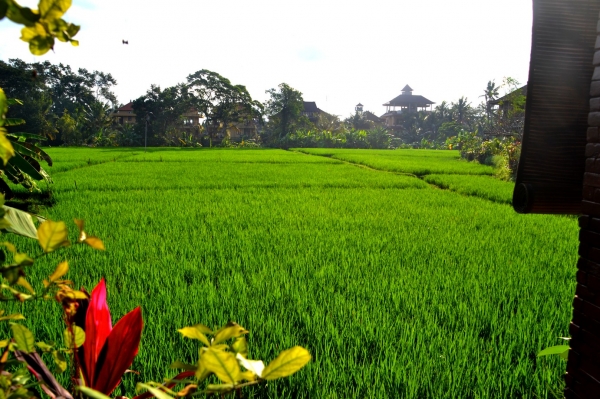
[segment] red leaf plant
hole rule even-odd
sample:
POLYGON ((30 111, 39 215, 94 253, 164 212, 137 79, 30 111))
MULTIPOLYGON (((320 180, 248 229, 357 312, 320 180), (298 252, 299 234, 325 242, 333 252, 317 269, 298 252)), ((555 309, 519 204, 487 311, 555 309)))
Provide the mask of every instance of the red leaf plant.
POLYGON ((119 384, 123 375, 131 364, 138 352, 143 324, 140 306, 135 308, 118 321, 113 329, 111 315, 106 300, 106 286, 103 278, 92 291, 85 318, 85 327, 86 337, 83 345, 78 352, 78 362, 80 374, 83 378, 85 385, 106 395, 110 395, 119 384))
MULTIPOLYGON (((110 395, 119 384, 123 375, 132 363, 138 351, 143 325, 140 307, 138 307, 128 313, 112 327, 111 315, 106 302, 106 286, 103 278, 94 289, 89 299, 73 299, 66 295, 56 297, 61 302, 65 312, 65 320, 72 332, 71 325, 77 325, 86 331, 86 337, 84 343, 75 353, 75 382, 79 384, 83 383, 87 386, 106 395, 110 395)), ((42 388, 51 398, 72 399, 71 395, 58 383, 41 358, 35 351, 29 354, 19 351, 15 351, 17 359, 26 363, 29 369, 43 384, 42 388)), ((142 395, 142 399, 147 396, 142 395)))

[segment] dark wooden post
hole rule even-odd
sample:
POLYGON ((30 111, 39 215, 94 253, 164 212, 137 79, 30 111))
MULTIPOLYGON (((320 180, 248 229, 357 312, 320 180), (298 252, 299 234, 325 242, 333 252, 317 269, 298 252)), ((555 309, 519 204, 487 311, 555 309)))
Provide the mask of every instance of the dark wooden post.
MULTIPOLYGON (((586 162, 583 186, 582 214, 579 219, 580 229, 580 240, 576 295, 573 304, 573 318, 570 326, 571 342, 566 377, 567 387, 565 393, 566 398, 600 398, 600 131, 600 36, 597 37, 593 62, 595 68, 590 89, 590 109, 588 120, 586 155, 586 162)), ((596 30, 600 32, 600 21, 596 30)))
POLYGON ((600 398, 600 41, 598 34, 600 30, 600 0, 533 0, 533 23, 531 59, 527 95, 525 124, 521 156, 513 200, 515 211, 527 213, 580 214, 580 241, 576 291, 573 303, 573 314, 570 330, 571 338, 567 367, 565 397, 579 399, 600 398))

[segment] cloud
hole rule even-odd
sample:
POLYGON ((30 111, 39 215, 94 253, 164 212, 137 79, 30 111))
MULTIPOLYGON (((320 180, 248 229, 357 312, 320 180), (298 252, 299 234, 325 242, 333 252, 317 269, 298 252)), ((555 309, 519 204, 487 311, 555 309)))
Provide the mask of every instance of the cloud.
POLYGON ((322 52, 318 49, 314 47, 307 47, 300 49, 298 52, 298 56, 301 60, 309 62, 318 61, 324 58, 322 52))
POLYGON ((91 10, 93 10, 97 8, 93 1, 94 0, 78 0, 72 3, 73 7, 80 7, 84 9, 91 10))

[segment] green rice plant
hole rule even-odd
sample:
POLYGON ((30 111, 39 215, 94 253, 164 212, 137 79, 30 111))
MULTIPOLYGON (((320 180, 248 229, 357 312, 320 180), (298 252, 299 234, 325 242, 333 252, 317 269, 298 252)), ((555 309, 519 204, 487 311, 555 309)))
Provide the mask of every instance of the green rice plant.
POLYGON ((504 181, 488 176, 463 175, 449 174, 434 174, 423 176, 423 180, 438 187, 466 195, 474 196, 491 200, 500 203, 511 204, 514 187, 514 183, 504 181))
MULTIPOLYGON (((54 175, 55 205, 44 212, 53 219, 85 218, 103 240, 108 251, 88 253, 73 247, 70 278, 87 287, 104 277, 111 288, 107 297, 116 318, 141 304, 147 322, 138 355, 131 368, 141 374, 127 374, 115 394, 130 394, 138 382, 163 379, 166 365, 178 359, 192 365, 197 359, 198 347, 181 339, 173 327, 193 325, 199 320, 214 327, 235 320, 252 330, 246 337, 252 348, 251 358, 273 359, 284 348, 304 346, 314 358, 301 373, 247 391, 246 396, 259 398, 348 397, 365 398, 546 397, 565 370, 559 359, 548 358, 546 373, 536 365, 536 353, 553 344, 556 335, 567 335, 576 270, 577 221, 548 215, 517 215, 507 205, 488 200, 485 193, 467 196, 448 190, 439 190, 416 178, 348 164, 300 162, 271 163, 280 151, 255 151, 255 159, 236 163, 237 150, 185 151, 185 160, 172 162, 132 161, 150 155, 160 158, 161 149, 54 175)), ((61 335, 61 325, 51 315, 57 310, 52 302, 33 309, 27 303, 14 308, 32 315, 26 324, 39 339, 52 340, 61 335)), ((424 152, 435 170, 446 164, 471 165, 454 159, 451 151, 424 152)), ((419 151, 410 150, 399 161, 409 158, 426 170, 428 159, 419 159, 419 151)), ((32 271, 32 277, 46 277, 52 270, 43 266, 32 271)), ((28 251, 33 243, 19 239, 19 248, 28 251)), ((281 152, 304 158, 312 155, 281 152)), ((365 159, 380 156, 366 151, 365 159)), ((60 261, 60 257, 50 254, 50 260, 60 261)))
POLYGON ((206 163, 271 163, 275 164, 288 163, 342 163, 340 161, 324 158, 307 156, 299 153, 274 149, 241 149, 234 148, 217 150, 209 149, 197 149, 183 148, 173 149, 159 149, 161 150, 152 149, 148 152, 135 157, 125 159, 125 161, 138 162, 183 162, 206 163))
POLYGON ((128 161, 93 166, 85 169, 85 174, 78 169, 60 174, 54 186, 57 198, 66 192, 74 190, 78 191, 93 190, 103 191, 181 189, 245 188, 254 187, 290 188, 311 187, 336 187, 427 188, 427 184, 416 178, 408 176, 389 175, 384 173, 373 173, 350 165, 333 163, 284 163, 280 164, 264 163, 242 163, 228 162, 218 163, 200 162, 196 163, 172 161, 166 164, 158 162, 142 162, 132 168, 132 163, 128 161))
POLYGON ((459 151, 439 150, 417 150, 413 149, 381 150, 325 149, 299 149, 299 151, 309 154, 319 155, 370 167, 375 169, 421 176, 429 174, 458 174, 481 175, 493 175, 493 167, 473 162, 468 162, 460 159, 459 151))

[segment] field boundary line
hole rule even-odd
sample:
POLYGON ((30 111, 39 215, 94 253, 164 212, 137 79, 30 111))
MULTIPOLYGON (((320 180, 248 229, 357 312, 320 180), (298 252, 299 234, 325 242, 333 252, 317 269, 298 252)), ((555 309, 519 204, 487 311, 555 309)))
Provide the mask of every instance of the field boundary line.
MULTIPOLYGON (((424 177, 431 174, 436 174, 434 173, 419 175, 408 173, 396 172, 387 170, 379 169, 362 164, 344 160, 330 156, 317 154, 313 154, 292 149, 288 149, 288 151, 309 156, 323 157, 337 160, 347 164, 373 171, 393 174, 403 176, 409 176, 414 177, 422 181, 432 188, 444 191, 448 191, 464 197, 472 197, 484 200, 497 204, 512 206, 512 205, 505 202, 499 201, 473 194, 465 193, 453 190, 448 187, 444 187, 427 181, 424 177)), ((454 174, 452 175, 467 176, 471 176, 468 174, 454 174)))
MULTIPOLYGON (((417 175, 409 173, 403 172, 398 172, 380 169, 375 168, 367 165, 362 164, 331 157, 332 156, 313 154, 307 153, 290 149, 286 151, 288 151, 309 156, 323 157, 324 158, 333 159, 342 163, 354 166, 373 171, 394 174, 394 175, 414 177, 418 179, 423 180, 417 175)), ((430 183, 426 182, 425 183, 432 185, 430 183)))
MULTIPOLYGON (((95 166, 100 165, 111 162, 116 162, 126 158, 137 156, 140 154, 131 154, 133 155, 129 155, 120 157, 116 157, 111 160, 101 161, 93 163, 90 163, 91 157, 87 162, 87 164, 83 164, 79 166, 76 166, 70 169, 62 170, 57 172, 53 172, 53 174, 56 174, 68 172, 76 170, 95 166)), ((52 172, 51 169, 50 172, 52 172)))

